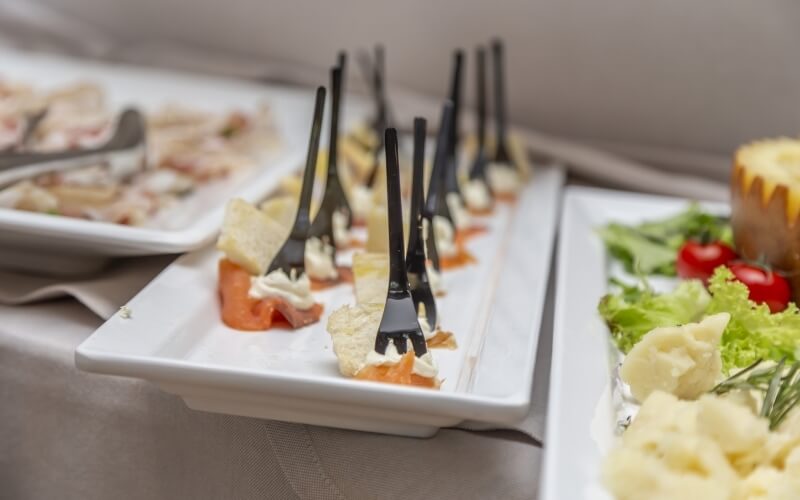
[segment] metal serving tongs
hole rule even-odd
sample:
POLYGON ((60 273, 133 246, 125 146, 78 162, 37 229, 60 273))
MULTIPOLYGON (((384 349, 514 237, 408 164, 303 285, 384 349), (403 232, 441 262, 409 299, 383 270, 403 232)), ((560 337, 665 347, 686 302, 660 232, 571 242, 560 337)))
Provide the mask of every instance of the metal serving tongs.
POLYGON ((506 106, 503 63, 503 44, 501 40, 495 39, 491 43, 492 48, 494 77, 494 94, 496 126, 496 146, 494 158, 494 162, 513 168, 513 161, 509 153, 507 141, 507 129, 506 106))
POLYGON ((104 144, 95 148, 43 153, 14 153, 0 156, 0 186, 48 172, 64 171, 102 162, 108 163, 111 169, 121 177, 128 175, 143 167, 145 157, 146 131, 144 117, 137 109, 128 108, 121 113, 114 135, 104 144))
POLYGON ((28 113, 25 114, 24 119, 22 132, 18 141, 16 141, 2 150, 0 150, 0 155, 13 154, 20 150, 24 150, 30 141, 39 125, 48 113, 48 108, 45 107, 37 111, 28 113))
POLYGON ((330 136, 327 175, 324 194, 318 211, 310 227, 308 236, 319 238, 332 246, 335 253, 336 243, 334 237, 333 219, 335 212, 344 212, 347 217, 347 227, 352 227, 352 213, 339 177, 337 165, 337 152, 339 113, 342 88, 342 76, 345 62, 344 54, 340 54, 339 65, 331 70, 331 85, 332 99, 330 129, 330 136))
POLYGON ((424 304, 425 308, 426 318, 430 327, 435 330, 437 318, 436 302, 429 281, 423 237, 423 231, 422 212, 424 208, 424 173, 426 130, 426 120, 422 118, 414 118, 414 139, 412 187, 410 204, 409 233, 408 245, 406 257, 406 267, 411 294, 416 310, 419 311, 420 304, 424 304))
POLYGON ((477 78, 476 82, 477 102, 477 151, 469 172, 469 176, 470 180, 479 180, 487 185, 486 170, 488 159, 486 152, 486 87, 485 74, 486 70, 485 51, 484 47, 479 47, 476 51, 476 70, 477 78))
POLYGON ((445 195, 455 193, 463 205, 463 198, 459 187, 458 174, 457 150, 459 137, 458 123, 461 101, 462 73, 464 54, 462 50, 456 50, 454 54, 453 72, 451 81, 450 98, 453 104, 453 117, 449 129, 449 138, 447 152, 447 158, 444 176, 444 189, 445 195))
POLYGON ((433 222, 434 216, 443 214, 452 222, 443 195, 443 177, 447 151, 447 143, 453 115, 453 104, 449 100, 444 103, 437 137, 435 157, 428 187, 427 197, 422 214, 423 219, 427 220, 428 233, 426 237, 426 244, 429 258, 435 270, 440 272, 440 261, 436 244, 433 222))
POLYGON ((293 273, 297 278, 305 272, 305 248, 310 226, 310 208, 311 198, 315 176, 318 151, 324 110, 325 96, 326 92, 324 87, 320 86, 316 92, 315 106, 306 163, 297 212, 293 227, 288 237, 268 267, 265 274, 269 274, 274 271, 279 269, 291 277, 293 273))
POLYGON ((385 354, 389 343, 393 341, 398 353, 403 354, 407 353, 407 340, 411 341, 415 355, 420 357, 427 353, 426 341, 419 324, 416 307, 410 291, 404 255, 404 243, 397 134, 396 129, 390 128, 385 131, 387 178, 388 223, 389 239, 389 282, 386 303, 375 341, 375 351, 380 354, 385 354))

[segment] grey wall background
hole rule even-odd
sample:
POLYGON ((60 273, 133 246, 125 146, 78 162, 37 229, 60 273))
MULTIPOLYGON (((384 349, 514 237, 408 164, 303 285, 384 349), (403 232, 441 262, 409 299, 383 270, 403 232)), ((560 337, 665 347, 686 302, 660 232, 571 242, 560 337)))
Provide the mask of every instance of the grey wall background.
MULTIPOLYGON (((444 93, 447 84, 450 50, 458 45, 469 49, 498 33, 507 40, 512 104, 510 114, 515 121, 548 132, 596 143, 633 145, 648 148, 704 152, 727 156, 737 144, 759 137, 797 134, 800 129, 800 2, 793 0, 669 0, 646 2, 639 0, 561 0, 445 1, 406 0, 399 2, 356 0, 319 1, 215 0, 35 0, 52 11, 72 17, 77 24, 104 33, 124 48, 161 40, 233 54, 297 63, 312 68, 327 68, 339 48, 365 47, 376 41, 385 43, 391 82, 427 93, 444 93)), ((29 3, 23 0, 0 0, 7 11, 29 3)))

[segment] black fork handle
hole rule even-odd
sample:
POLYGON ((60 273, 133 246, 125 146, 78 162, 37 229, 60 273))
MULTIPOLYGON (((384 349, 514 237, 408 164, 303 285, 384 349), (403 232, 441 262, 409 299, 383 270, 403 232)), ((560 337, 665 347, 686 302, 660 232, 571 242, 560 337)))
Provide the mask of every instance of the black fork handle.
POLYGON ((337 159, 338 149, 337 144, 338 140, 339 118, 340 103, 342 80, 342 73, 343 69, 340 65, 331 69, 331 92, 332 96, 330 131, 327 178, 329 183, 335 178, 334 182, 338 182, 337 159))
POLYGON ((401 196, 399 166, 398 144, 396 128, 388 128, 385 133, 387 172, 387 195, 388 217, 389 247, 389 281, 388 294, 390 298, 394 296, 407 294, 409 286, 405 262, 401 196))
POLYGON ((437 139, 435 155, 427 196, 424 215, 431 219, 436 215, 439 203, 439 198, 443 176, 441 170, 445 168, 448 152, 448 142, 451 124, 453 117, 453 102, 448 100, 444 102, 437 139))
POLYGON ((506 106, 503 61, 503 42, 498 39, 492 42, 493 59, 494 79, 495 83, 494 87, 495 107, 497 127, 497 148, 504 147, 506 135, 506 106))
POLYGON ((485 54, 485 48, 479 47, 476 52, 477 89, 477 100, 478 122, 477 130, 478 148, 479 152, 483 152, 485 148, 486 132, 486 86, 485 73, 486 69, 485 54))
POLYGON ((451 156, 455 154, 455 150, 458 142, 458 129, 461 99, 462 73, 464 54, 462 50, 456 50, 454 54, 454 63, 450 93, 450 99, 453 104, 453 113, 452 120, 450 124, 448 150, 451 156))
POLYGON ((414 144, 413 161, 412 188, 410 206, 408 256, 413 252, 422 233, 422 219, 421 214, 424 201, 424 169, 425 153, 426 131, 426 119, 417 117, 414 121, 414 144))
POLYGON ((313 121, 302 185, 297 213, 292 230, 291 238, 305 239, 307 236, 310 225, 310 206, 313 187, 315 177, 316 167, 323 117, 326 92, 324 87, 321 86, 317 88, 313 121))

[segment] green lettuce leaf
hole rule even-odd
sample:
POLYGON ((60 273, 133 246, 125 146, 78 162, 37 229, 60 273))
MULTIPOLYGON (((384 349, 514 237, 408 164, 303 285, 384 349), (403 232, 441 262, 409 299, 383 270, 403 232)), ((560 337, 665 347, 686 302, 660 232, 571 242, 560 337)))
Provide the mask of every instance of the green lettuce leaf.
POLYGON ((709 282, 709 288, 712 298, 707 310, 707 315, 725 311, 731 314, 731 319, 723 335, 721 348, 724 370, 748 366, 759 359, 778 361, 785 356, 789 362, 797 361, 800 347, 800 310, 793 302, 782 312, 772 314, 765 304, 759 305, 748 299, 748 288, 742 283, 734 279, 732 272, 726 267, 718 267, 709 282))
POLYGON ((638 286, 628 286, 617 283, 622 289, 618 294, 608 294, 601 299, 598 308, 600 314, 606 322, 619 349, 626 354, 647 333, 657 327, 680 325, 696 321, 703 315, 711 299, 701 282, 694 280, 683 281, 671 292, 656 295, 646 284, 638 286))
POLYGON ((720 240, 732 246, 732 232, 727 218, 703 212, 699 206, 695 203, 689 205, 686 210, 667 218, 646 222, 636 225, 628 225, 612 223, 598 229, 598 233, 612 256, 621 262, 628 272, 650 275, 654 274, 672 276, 676 274, 675 263, 678 249, 689 239, 699 239, 705 235, 714 240, 720 240))

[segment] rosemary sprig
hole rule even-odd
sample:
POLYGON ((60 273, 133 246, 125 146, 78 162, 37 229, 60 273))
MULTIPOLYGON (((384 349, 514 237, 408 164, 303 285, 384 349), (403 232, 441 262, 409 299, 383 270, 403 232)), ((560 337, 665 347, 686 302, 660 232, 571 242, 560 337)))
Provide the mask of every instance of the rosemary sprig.
POLYGON ((800 404, 800 361, 795 362, 786 370, 786 358, 782 358, 777 364, 764 368, 757 368, 763 361, 760 359, 736 373, 713 388, 711 392, 721 395, 734 390, 754 390, 763 393, 763 402, 761 408, 760 415, 769 420, 769 427, 772 431, 779 426, 793 408, 800 404))

